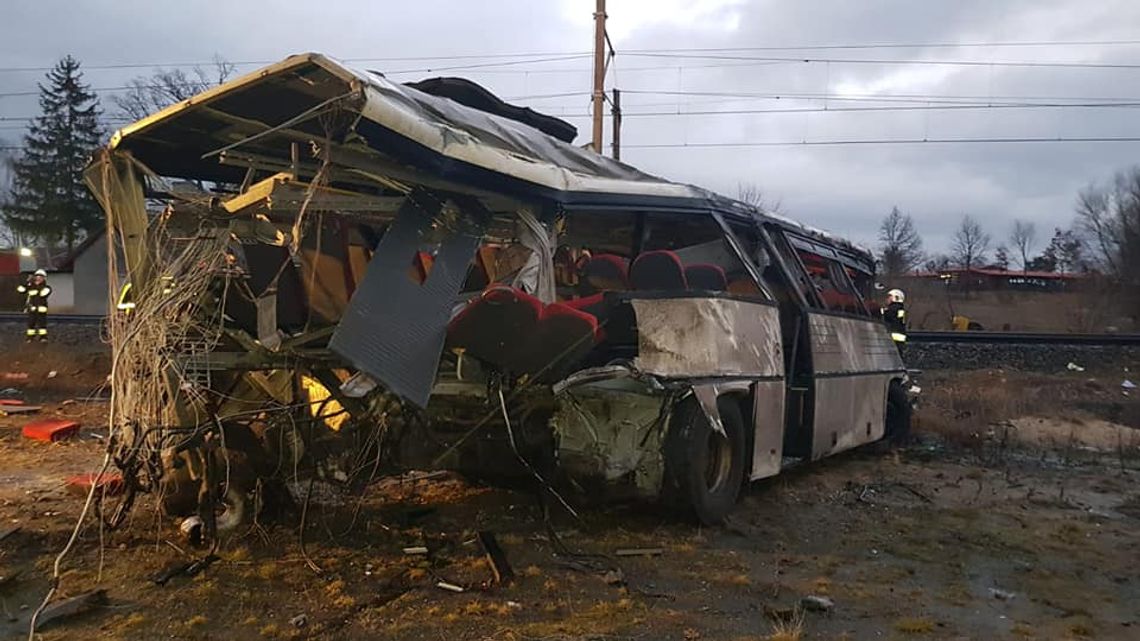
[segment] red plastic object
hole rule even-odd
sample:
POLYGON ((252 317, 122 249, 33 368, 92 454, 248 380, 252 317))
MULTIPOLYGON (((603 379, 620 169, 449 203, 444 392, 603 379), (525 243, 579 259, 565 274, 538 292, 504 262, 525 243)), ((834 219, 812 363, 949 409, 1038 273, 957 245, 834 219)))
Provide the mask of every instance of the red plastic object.
POLYGON ((68 487, 85 495, 94 485, 97 490, 109 496, 114 496, 120 494, 126 488, 122 476, 118 474, 107 474, 99 475, 95 473, 88 473, 70 477, 67 481, 68 487))
POLYGON ((24 401, 17 399, 0 399, 0 406, 20 406, 24 405, 24 401))
POLYGON ((25 424, 21 432, 27 438, 47 442, 54 442, 69 438, 78 433, 80 425, 77 421, 63 419, 46 419, 25 424))

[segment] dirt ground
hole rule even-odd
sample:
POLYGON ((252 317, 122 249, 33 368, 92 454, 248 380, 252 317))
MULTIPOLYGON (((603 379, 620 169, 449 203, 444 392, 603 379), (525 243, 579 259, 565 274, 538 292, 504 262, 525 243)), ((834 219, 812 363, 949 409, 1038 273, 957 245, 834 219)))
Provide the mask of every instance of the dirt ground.
MULTIPOLYGON (((558 553, 532 493, 485 487, 453 476, 382 480, 360 498, 316 491, 303 531, 294 524, 265 524, 224 543, 218 561, 194 578, 177 577, 161 588, 149 580, 166 567, 200 556, 147 501, 136 506, 129 526, 109 534, 87 527, 64 565, 60 599, 96 588, 107 589, 111 606, 45 627, 41 639, 573 639, 979 639, 1140 639, 1140 495, 1136 400, 1123 395, 1115 372, 1050 377, 995 371, 969 373, 931 372, 922 379, 926 398, 918 416, 919 443, 889 453, 873 447, 789 472, 749 487, 730 526, 704 529, 650 505, 582 505, 580 520, 556 512, 552 526, 567 549, 558 553), (494 531, 517 577, 507 585, 492 585, 490 568, 475 540, 479 530, 494 531), (832 601, 826 612, 800 606, 810 595, 832 601), (654 556, 617 556, 629 548, 659 548, 654 556), (410 546, 426 546, 428 555, 404 554, 410 546), (464 588, 456 593, 435 586, 441 581, 464 588)), ((101 382, 99 354, 67 369, 52 365, 77 358, 50 352, 10 358, 1 370, 30 373, 19 385, 29 400, 46 404, 41 416, 76 416, 86 427, 76 440, 50 445, 23 439, 18 429, 26 417, 0 416, 0 532, 21 528, 0 542, 0 638, 26 638, 28 618, 47 590, 52 560, 68 539, 83 499, 65 490, 67 476, 95 469, 102 458, 105 402, 65 402, 89 396, 101 382)))

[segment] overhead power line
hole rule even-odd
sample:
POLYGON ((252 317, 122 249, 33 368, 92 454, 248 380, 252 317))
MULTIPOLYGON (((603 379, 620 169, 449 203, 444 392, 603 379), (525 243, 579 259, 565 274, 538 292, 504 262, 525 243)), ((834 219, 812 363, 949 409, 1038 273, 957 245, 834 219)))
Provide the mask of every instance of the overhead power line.
POLYGON ((968 60, 905 60, 893 59, 819 58, 759 57, 718 54, 705 54, 645 53, 623 52, 625 56, 645 57, 663 59, 695 59, 737 61, 840 64, 911 65, 946 66, 1011 67, 1042 68, 1084 68, 1130 70, 1140 69, 1140 64, 1124 63, 1101 63, 1054 61, 990 61, 968 60))
POLYGON ((1140 136, 1135 137, 1068 137, 1046 138, 1021 137, 1015 138, 951 138, 873 139, 801 141, 763 141, 739 142, 672 143, 622 144, 627 148, 656 149, 687 148, 775 147, 800 146, 886 145, 903 144, 907 145, 928 144, 1021 144, 1050 143, 1117 143, 1140 142, 1140 136))
MULTIPOLYGON (((1050 46, 1054 47, 1117 46, 1140 45, 1140 40, 1078 40, 1072 41, 957 42, 906 43, 861 43, 815 44, 705 48, 661 48, 625 50, 621 53, 694 53, 772 51, 851 50, 939 48, 984 48, 1001 47, 1005 48, 1050 46)), ((427 61, 479 60, 589 55, 590 51, 547 51, 541 52, 448 54, 442 55, 369 57, 340 58, 345 62, 356 63, 427 61)), ((185 61, 179 62, 139 61, 82 65, 84 70, 112 70, 154 68, 168 69, 209 66, 222 62, 236 66, 248 66, 272 64, 280 59, 241 60, 233 61, 220 60, 185 61)), ((52 70, 53 66, 11 66, 0 68, 0 72, 44 72, 52 70)))

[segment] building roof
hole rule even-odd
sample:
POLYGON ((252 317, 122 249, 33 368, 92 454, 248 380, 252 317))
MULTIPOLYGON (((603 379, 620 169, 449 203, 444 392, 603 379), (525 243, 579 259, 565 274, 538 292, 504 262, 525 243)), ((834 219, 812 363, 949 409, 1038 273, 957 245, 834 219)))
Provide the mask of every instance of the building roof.
POLYGON ((982 276, 995 277, 1009 277, 1031 278, 1045 280, 1074 280, 1087 278, 1090 274, 1067 273, 1038 271, 1006 270, 994 268, 949 268, 940 270, 914 273, 913 277, 924 278, 939 278, 945 275, 960 275, 966 273, 982 276))

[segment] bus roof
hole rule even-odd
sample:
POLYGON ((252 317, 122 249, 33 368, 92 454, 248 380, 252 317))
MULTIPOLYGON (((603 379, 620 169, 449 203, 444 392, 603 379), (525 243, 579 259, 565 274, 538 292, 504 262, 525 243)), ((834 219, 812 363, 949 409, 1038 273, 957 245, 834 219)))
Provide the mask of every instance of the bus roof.
POLYGON ((251 165, 280 170, 298 162, 292 147, 304 143, 350 166, 363 175, 388 175, 409 171, 441 181, 445 187, 504 195, 524 201, 554 202, 567 210, 580 207, 719 212, 729 218, 766 222, 837 246, 874 264, 869 251, 822 231, 695 186, 673 182, 551 136, 523 122, 484 111, 395 82, 376 72, 359 69, 319 53, 299 54, 206 91, 115 132, 109 147, 125 150, 161 176, 239 184, 251 165))

